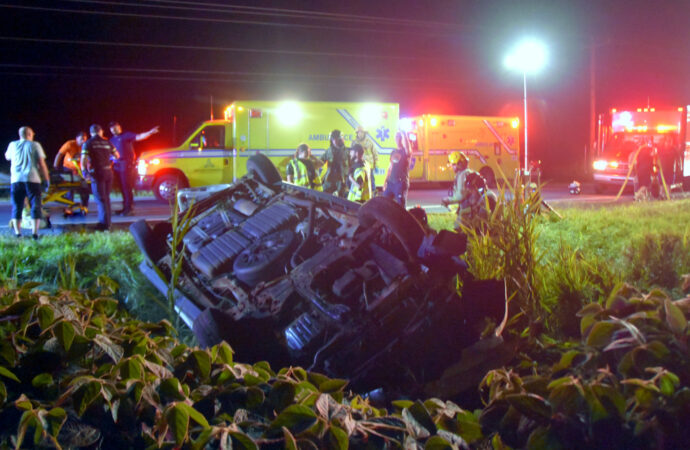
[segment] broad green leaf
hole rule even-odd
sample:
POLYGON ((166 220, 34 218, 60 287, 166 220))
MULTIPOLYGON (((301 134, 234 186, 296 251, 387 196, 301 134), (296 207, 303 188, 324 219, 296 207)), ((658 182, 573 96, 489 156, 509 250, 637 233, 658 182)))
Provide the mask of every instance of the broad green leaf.
POLYGON ((228 343, 223 341, 217 345, 217 356, 215 362, 219 363, 228 364, 233 364, 233 353, 234 353, 232 349, 228 343))
POLYGON ((597 383, 593 383, 591 387, 603 406, 606 408, 609 413, 617 415, 618 418, 624 418, 626 407, 626 399, 619 390, 611 386, 597 383))
POLYGON ((594 324, 589 333, 586 340, 586 345, 596 347, 603 347, 609 343, 614 332, 620 328, 620 325, 610 322, 599 322, 594 324))
POLYGON ((648 343, 646 347, 648 351, 650 351, 659 361, 663 361, 666 357, 670 355, 670 351, 666 345, 660 341, 655 340, 648 343))
POLYGON ((74 397, 78 406, 78 415, 81 417, 85 412, 90 405, 98 398, 101 393, 101 384, 95 381, 93 381, 85 384, 78 389, 75 393, 74 397))
POLYGON ((603 311, 603 309, 601 305, 597 303, 589 303, 581 308, 576 314, 576 316, 581 317, 583 317, 589 315, 594 315, 603 311))
POLYGON ((183 354, 188 348, 187 346, 183 344, 179 344, 174 347, 171 351, 171 355, 173 358, 177 358, 183 354))
POLYGON ((33 409, 33 405, 30 399, 23 393, 22 393, 19 398, 15 400, 14 404, 18 409, 23 410, 29 410, 33 409))
MULTIPOLYGON (((436 426, 433 420, 425 406, 419 401, 417 401, 406 410, 413 419, 422 427, 428 432, 428 435, 432 435, 436 434, 436 426)), ((403 419, 406 419, 405 415, 405 411, 403 411, 403 419)))
POLYGON ((3 366, 0 366, 0 375, 13 380, 19 383, 20 381, 18 377, 8 369, 3 366))
POLYGON ((526 394, 508 394, 505 398, 509 403, 512 406, 530 419, 539 421, 550 420, 552 413, 551 407, 547 400, 535 394, 528 393, 526 394))
POLYGON ((572 363, 575 357, 581 354, 581 352, 577 350, 571 350, 563 354, 559 362, 553 366, 552 371, 557 372, 563 370, 569 369, 572 367, 572 363))
POLYGON ((182 389, 181 382, 176 378, 173 377, 162 380, 159 386, 159 389, 161 393, 170 398, 176 400, 185 400, 186 397, 182 389))
POLYGON ((211 369, 211 357, 207 351, 197 350, 192 353, 191 357, 193 360, 198 373, 203 380, 209 377, 211 369))
POLYGON ((326 381, 319 385, 319 390, 323 393, 328 393, 339 392, 343 390, 348 383, 348 380, 340 379, 331 379, 326 381))
POLYGON ((65 350, 65 351, 69 351, 73 341, 76 333, 73 325, 69 321, 65 320, 62 320, 58 323, 57 323, 54 329, 56 336, 58 340, 65 350))
POLYGON ((189 418, 188 410, 180 405, 186 405, 183 403, 174 403, 169 406, 165 412, 165 419, 175 439, 175 443, 179 446, 187 439, 188 432, 189 418))
POLYGON ((392 404, 401 411, 406 408, 408 408, 414 404, 414 402, 410 400, 395 400, 391 402, 393 403, 392 404))
POLYGON ((94 343, 102 350, 117 364, 122 359, 124 352, 123 348, 121 346, 114 343, 106 336, 102 334, 98 334, 93 339, 94 343))
POLYGON ((433 436, 426 441, 424 447, 425 450, 453 450, 453 446, 444 438, 438 435, 433 436))
POLYGON ((247 435, 241 432, 230 432, 230 436, 232 440, 232 450, 258 450, 258 447, 254 441, 247 435))
POLYGON ((196 423, 204 428, 209 428, 209 424, 205 417, 198 411, 191 406, 185 403, 179 402, 178 406, 186 411, 189 417, 196 423))
POLYGON ((256 362, 253 366, 254 370, 259 370, 265 372, 269 374, 269 378, 275 376, 276 374, 275 373, 270 366, 269 362, 264 360, 262 361, 256 362))
POLYGON ((271 409, 277 412, 279 412, 294 402, 296 390, 296 385, 292 382, 278 381, 273 384, 270 392, 269 392, 267 400, 271 409))
POLYGON ((319 386, 323 383, 329 380, 330 379, 326 376, 322 374, 314 372, 309 372, 308 375, 308 381, 309 381, 315 386, 319 386))
POLYGON ((55 314, 52 306, 48 305, 42 305, 37 308, 36 312, 38 319, 39 325, 43 331, 44 330, 47 329, 52 323, 54 319, 55 314))
POLYGON ((135 357, 129 357, 121 362, 119 365, 120 375, 123 380, 137 379, 141 379, 143 371, 143 366, 139 360, 135 357))
POLYGON ((349 447, 349 440, 347 432, 341 428, 335 425, 331 425, 328 430, 328 438, 329 448, 333 449, 342 450, 347 450, 349 447))
POLYGON ((7 390, 5 385, 1 380, 0 382, 0 407, 4 406, 4 404, 7 399, 7 390))
POLYGON ((688 321, 685 318, 684 314, 678 306, 674 305, 672 301, 666 298, 664 302, 664 307, 666 319, 666 322, 673 333, 677 335, 683 335, 686 329, 688 321))
POLYGON ((57 407, 51 409, 46 415, 50 428, 50 434, 57 438, 61 428, 67 419, 67 413, 63 408, 57 407))
POLYGON ((38 300, 34 298, 27 300, 23 300, 17 301, 6 307, 0 310, 0 317, 18 316, 22 315, 24 312, 38 304, 38 300))
POLYGON ((468 443, 471 444, 480 440, 484 437, 477 417, 469 411, 465 411, 458 414, 456 419, 458 424, 459 429, 457 433, 468 443))
POLYGON ((282 429, 285 442, 284 447, 287 450, 298 450, 298 447, 296 439, 294 437, 286 427, 283 427, 282 429))
POLYGON ((278 430, 282 429, 282 427, 286 427, 294 434, 298 434, 310 428, 317 420, 316 414, 309 408, 303 405, 290 405, 281 412, 271 424, 271 429, 278 430))
POLYGON ((54 381, 52 375, 48 373, 43 373, 38 375, 33 378, 31 383, 33 387, 38 388, 42 388, 53 384, 54 381))
POLYGON ((659 376, 659 388, 662 394, 667 397, 671 397, 674 393, 680 382, 679 378, 674 374, 669 372, 665 372, 659 376))
POLYGON ((252 409, 259 408, 265 400, 265 394, 263 390, 257 387, 252 386, 247 389, 247 395, 246 406, 248 409, 252 409))

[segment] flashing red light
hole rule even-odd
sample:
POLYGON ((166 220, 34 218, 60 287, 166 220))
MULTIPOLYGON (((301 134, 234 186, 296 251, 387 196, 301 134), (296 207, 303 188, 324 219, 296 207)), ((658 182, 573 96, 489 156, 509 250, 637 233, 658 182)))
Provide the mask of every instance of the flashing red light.
POLYGON ((249 117, 252 118, 261 118, 262 116, 262 111, 261 109, 251 108, 249 111, 249 117))

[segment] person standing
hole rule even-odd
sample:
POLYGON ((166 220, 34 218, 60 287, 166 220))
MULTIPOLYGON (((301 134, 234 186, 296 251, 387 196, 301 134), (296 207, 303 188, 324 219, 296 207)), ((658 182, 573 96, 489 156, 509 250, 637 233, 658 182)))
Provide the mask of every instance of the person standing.
POLYGON ((293 158, 287 163, 286 172, 287 182, 300 186, 307 187, 316 190, 321 190, 321 183, 318 175, 315 169, 310 153, 310 147, 304 143, 299 145, 293 158))
POLYGON ((353 153, 352 163, 349 174, 350 188, 348 196, 348 200, 363 203, 371 198, 371 185, 368 179, 370 172, 368 165, 364 159, 364 149, 360 144, 356 143, 352 145, 351 153, 353 153))
POLYGON ((372 140, 368 133, 361 125, 356 128, 356 135, 352 145, 357 144, 361 145, 364 151, 364 160, 370 170, 369 177, 371 181, 371 192, 375 192, 376 188, 375 179, 375 169, 376 171, 379 156, 372 140))
POLYGON ((46 156, 40 143, 34 141, 34 132, 29 126, 23 126, 18 130, 20 140, 10 142, 4 157, 11 162, 11 185, 12 211, 12 225, 15 236, 21 237, 21 222, 25 199, 28 197, 31 207, 31 216, 33 220, 32 237, 37 240, 42 216, 41 193, 41 175, 43 175, 45 191, 49 186, 49 172, 45 162, 46 156))
POLYGON ((111 225, 111 214, 110 193, 112 188, 113 176, 111 158, 112 155, 117 161, 120 155, 113 145, 103 137, 104 134, 101 126, 97 124, 93 124, 89 129, 91 137, 82 145, 81 162, 81 169, 83 174, 91 179, 91 185, 93 194, 98 206, 98 224, 95 230, 104 231, 109 230, 111 225))
POLYGON ((390 158, 390 162, 384 185, 384 190, 383 195, 392 199, 404 207, 406 204, 407 193, 409 189, 409 170, 411 155, 410 147, 408 139, 404 132, 398 131, 396 134, 396 139, 397 149, 392 152, 390 158))
MULTIPOLYGON (((77 179, 82 181, 82 186, 79 190, 81 201, 81 206, 86 210, 88 207, 90 193, 89 188, 82 174, 79 161, 79 157, 82 146, 87 139, 87 133, 81 130, 76 136, 76 138, 65 142, 58 151, 53 166, 55 170, 62 173, 67 172, 77 179)), ((72 199, 73 192, 69 192, 69 198, 72 199)))
POLYGON ((348 172, 348 151, 346 150, 344 141, 340 130, 335 129, 331 132, 329 141, 330 141, 329 147, 323 155, 322 160, 328 164, 323 183, 323 191, 329 193, 342 197, 347 196, 347 190, 346 179, 348 172))
POLYGON ((120 155, 114 163, 114 170, 121 188, 123 199, 123 209, 116 212, 124 216, 133 215, 133 192, 135 176, 135 170, 136 156, 133 146, 133 142, 147 139, 152 135, 158 133, 159 127, 154 127, 148 131, 143 133, 123 132, 121 126, 118 122, 114 121, 109 123, 109 128, 112 134, 110 141, 120 155))
POLYGON ((633 162, 635 169, 636 176, 634 189, 636 194, 636 198, 644 198, 646 199, 650 197, 652 185, 651 179, 653 172, 654 161, 653 148, 653 141, 644 141, 633 155, 633 162))

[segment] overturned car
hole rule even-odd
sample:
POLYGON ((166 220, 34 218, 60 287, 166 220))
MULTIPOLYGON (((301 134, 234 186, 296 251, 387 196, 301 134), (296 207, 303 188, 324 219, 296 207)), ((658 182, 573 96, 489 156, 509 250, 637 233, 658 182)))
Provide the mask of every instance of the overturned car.
MULTIPOLYGON (((466 236, 448 231, 435 232, 423 226, 412 214, 387 198, 375 197, 363 205, 283 182, 274 165, 260 153, 248 159, 249 174, 230 186, 181 191, 177 199, 189 210, 180 212, 180 219, 187 217, 186 232, 176 248, 182 252, 181 267, 175 288, 176 311, 196 335, 201 345, 209 346, 226 339, 240 361, 267 360, 276 367, 297 365, 335 377, 348 378, 356 389, 415 384, 419 386, 440 376, 445 368, 458 361, 464 348, 477 342, 487 328, 495 334, 506 317, 505 290, 503 281, 474 281, 458 257, 466 250, 466 236)), ((151 225, 142 220, 129 227, 138 245, 146 257, 141 270, 165 294, 173 271, 171 251, 174 242, 171 222, 151 225)))

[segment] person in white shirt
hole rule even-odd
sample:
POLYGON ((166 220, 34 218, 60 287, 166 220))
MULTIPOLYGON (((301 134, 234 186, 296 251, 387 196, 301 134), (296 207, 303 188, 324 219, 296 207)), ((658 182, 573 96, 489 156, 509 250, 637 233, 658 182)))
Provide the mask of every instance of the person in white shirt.
POLYGON ((19 128, 19 140, 10 142, 4 157, 11 162, 12 226, 17 237, 21 237, 21 228, 22 212, 25 200, 28 196, 31 206, 31 216, 33 220, 33 238, 38 240, 38 232, 42 216, 41 193, 41 174, 44 181, 46 191, 49 185, 49 175, 47 166, 45 162, 45 153, 40 143, 34 141, 34 132, 29 126, 19 128))

